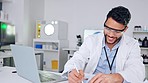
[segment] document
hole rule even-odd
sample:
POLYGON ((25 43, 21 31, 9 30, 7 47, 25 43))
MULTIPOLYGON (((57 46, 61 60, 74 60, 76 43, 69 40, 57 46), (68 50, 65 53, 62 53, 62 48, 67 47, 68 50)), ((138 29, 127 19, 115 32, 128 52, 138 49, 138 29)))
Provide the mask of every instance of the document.
POLYGON ((88 82, 96 75, 92 74, 85 73, 85 79, 87 79, 82 82, 86 83, 90 83, 88 82))
POLYGON ((55 82, 58 82, 67 80, 67 79, 62 77, 60 73, 53 72, 45 71, 39 71, 40 81, 43 82, 50 82, 48 81, 53 82, 51 81, 55 82))

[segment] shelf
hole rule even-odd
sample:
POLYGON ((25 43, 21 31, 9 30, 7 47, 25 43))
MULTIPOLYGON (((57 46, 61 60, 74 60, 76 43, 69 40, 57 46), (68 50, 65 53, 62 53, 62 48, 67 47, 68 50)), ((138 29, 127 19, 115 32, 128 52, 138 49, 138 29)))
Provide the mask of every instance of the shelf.
POLYGON ((0 0, 0 2, 6 3, 4 2, 8 3, 6 2, 12 2, 14 0, 0 0))
POLYGON ((34 39, 34 42, 37 43, 41 43, 50 42, 59 43, 59 40, 53 40, 47 39, 43 39, 37 38, 39 39, 34 39))
POLYGON ((148 47, 139 47, 143 50, 148 50, 148 47))
POLYGON ((12 57, 12 56, 11 52, 0 52, 0 59, 5 58, 12 57))
POLYGON ((69 51, 77 51, 79 49, 73 48, 62 48, 62 50, 69 51))
POLYGON ((6 23, 10 24, 12 23, 8 20, 6 20, 0 19, 0 21, 6 23))
POLYGON ((44 49, 36 49, 34 50, 43 51, 49 51, 54 52, 58 52, 58 50, 54 50, 44 49))
POLYGON ((148 67, 148 64, 143 64, 147 67, 148 67))
POLYGON ((133 33, 148 33, 148 31, 133 31, 133 33))

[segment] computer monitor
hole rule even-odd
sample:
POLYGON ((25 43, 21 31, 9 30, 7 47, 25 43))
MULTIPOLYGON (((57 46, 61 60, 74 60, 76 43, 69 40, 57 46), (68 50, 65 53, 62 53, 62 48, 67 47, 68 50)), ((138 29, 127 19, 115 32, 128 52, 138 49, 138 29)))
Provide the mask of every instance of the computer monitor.
POLYGON ((3 22, 0 22, 0 47, 6 45, 15 44, 15 26, 11 24, 3 22))

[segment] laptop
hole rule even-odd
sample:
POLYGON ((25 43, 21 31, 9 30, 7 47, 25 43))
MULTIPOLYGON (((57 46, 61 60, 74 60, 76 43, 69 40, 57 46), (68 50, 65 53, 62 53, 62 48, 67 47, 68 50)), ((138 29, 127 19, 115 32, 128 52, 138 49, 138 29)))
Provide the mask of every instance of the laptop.
POLYGON ((12 57, 13 56, 16 69, 18 75, 32 82, 33 83, 55 83, 66 80, 66 78, 63 78, 59 73, 55 73, 46 71, 39 71, 38 69, 35 55, 34 48, 26 46, 16 45, 10 45, 12 53, 12 57))

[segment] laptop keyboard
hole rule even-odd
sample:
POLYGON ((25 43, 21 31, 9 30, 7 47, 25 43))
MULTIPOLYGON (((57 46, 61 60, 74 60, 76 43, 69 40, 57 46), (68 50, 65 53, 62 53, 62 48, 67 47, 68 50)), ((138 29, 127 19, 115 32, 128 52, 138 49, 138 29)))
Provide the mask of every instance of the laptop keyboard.
POLYGON ((56 74, 55 74, 51 72, 47 71, 43 71, 39 70, 39 75, 41 83, 42 82, 47 82, 51 81, 49 82, 56 81, 60 81, 61 79, 61 81, 65 79, 60 75, 56 74))

